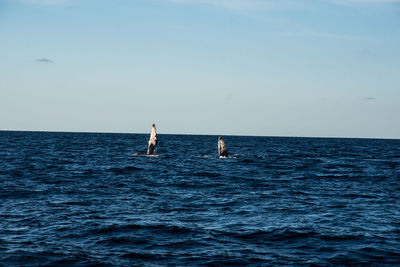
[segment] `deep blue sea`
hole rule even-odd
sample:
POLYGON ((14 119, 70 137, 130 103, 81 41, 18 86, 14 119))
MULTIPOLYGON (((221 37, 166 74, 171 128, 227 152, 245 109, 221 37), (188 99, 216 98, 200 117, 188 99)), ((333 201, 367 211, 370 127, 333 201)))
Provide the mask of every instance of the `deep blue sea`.
POLYGON ((400 140, 224 136, 230 157, 220 160, 217 155, 218 136, 180 135, 158 135, 157 157, 140 156, 147 151, 148 134, 59 133, 51 132, 16 132, 0 131, 0 265, 9 266, 165 266, 196 266, 251 265, 260 266, 277 265, 310 266, 357 265, 400 266, 400 140))

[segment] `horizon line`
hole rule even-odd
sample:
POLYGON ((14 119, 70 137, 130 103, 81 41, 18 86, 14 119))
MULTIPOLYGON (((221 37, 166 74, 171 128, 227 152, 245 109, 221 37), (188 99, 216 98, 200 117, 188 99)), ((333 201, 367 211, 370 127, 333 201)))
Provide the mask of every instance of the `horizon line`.
MULTIPOLYGON (((400 138, 390 137, 354 137, 332 136, 314 136, 280 135, 256 135, 246 134, 242 135, 234 134, 205 134, 183 133, 163 133, 157 132, 157 135, 192 135, 197 136, 195 135, 202 136, 221 136, 244 137, 256 137, 287 138, 313 138, 336 139, 360 139, 393 140, 400 140, 400 138)), ((91 131, 70 131, 48 130, 24 130, 0 129, 0 132, 32 132, 55 133, 76 133, 99 134, 141 134, 146 135, 150 134, 146 132, 145 133, 131 132, 123 132, 101 131, 97 132, 91 131)))

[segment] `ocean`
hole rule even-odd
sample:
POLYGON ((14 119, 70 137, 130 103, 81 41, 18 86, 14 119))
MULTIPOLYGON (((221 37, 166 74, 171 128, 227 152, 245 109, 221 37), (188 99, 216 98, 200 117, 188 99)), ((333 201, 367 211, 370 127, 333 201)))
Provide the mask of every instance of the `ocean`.
POLYGON ((314 266, 359 265, 400 266, 400 140, 325 138, 223 136, 228 148, 229 158, 218 159, 217 146, 218 136, 158 134, 157 156, 145 156, 149 134, 26 132, 0 131, 0 265, 9 266, 219 266, 229 265, 244 266, 314 266))

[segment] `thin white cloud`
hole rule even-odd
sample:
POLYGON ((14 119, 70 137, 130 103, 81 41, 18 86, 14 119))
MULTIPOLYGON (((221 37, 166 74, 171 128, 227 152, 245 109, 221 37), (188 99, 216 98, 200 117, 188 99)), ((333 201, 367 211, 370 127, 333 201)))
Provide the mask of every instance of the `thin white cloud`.
POLYGON ((330 0, 336 2, 340 2, 357 3, 393 3, 400 2, 400 0, 330 0))
MULTIPOLYGON (((291 7, 300 5, 305 4, 295 0, 168 0, 171 2, 179 4, 193 4, 214 6, 238 10, 259 10, 275 8, 280 7, 291 7)), ((349 5, 375 3, 373 4, 396 3, 400 3, 400 0, 319 0, 322 1, 329 2, 339 4, 349 5)), ((54 5, 65 4, 80 0, 18 0, 30 4, 47 5, 54 5)))
POLYGON ((190 4, 205 5, 225 8, 235 10, 263 10, 277 8, 287 6, 293 6, 297 5, 296 1, 292 0, 234 0, 169 0, 172 2, 178 4, 190 4))
POLYGON ((21 2, 33 5, 41 5, 50 6, 63 5, 68 4, 74 1, 75 0, 20 0, 21 2))
MULTIPOLYGON (((287 7, 293 7, 300 6, 306 4, 299 1, 291 0, 168 0, 171 2, 178 4, 192 4, 213 6, 231 9, 236 10, 262 10, 278 8, 287 7)), ((324 2, 328 2, 336 4, 346 5, 369 4, 379 4, 396 3, 400 3, 400 0, 318 0, 324 2)))
POLYGON ((358 37, 349 35, 338 34, 321 32, 298 32, 294 33, 284 33, 281 35, 291 37, 289 36, 310 37, 314 37, 331 39, 342 40, 346 40, 350 41, 351 40, 355 40, 359 39, 358 37))
POLYGON ((336 34, 329 33, 315 32, 307 32, 309 33, 304 33, 310 36, 314 36, 317 37, 333 39, 342 40, 355 40, 359 38, 357 37, 348 35, 336 34))
POLYGON ((400 3, 400 0, 324 0, 326 1, 337 4, 345 5, 349 5, 349 6, 353 5, 368 4, 385 4, 396 3, 400 3))

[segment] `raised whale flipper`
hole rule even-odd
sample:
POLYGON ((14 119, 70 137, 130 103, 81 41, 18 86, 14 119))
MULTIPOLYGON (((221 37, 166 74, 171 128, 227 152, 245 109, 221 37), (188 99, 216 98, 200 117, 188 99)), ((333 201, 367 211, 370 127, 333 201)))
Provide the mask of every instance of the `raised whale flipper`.
POLYGON ((228 157, 227 147, 222 137, 220 136, 218 139, 218 153, 220 157, 228 157))
POLYGON ((154 154, 156 149, 157 143, 157 136, 156 127, 154 123, 153 122, 152 127, 150 138, 148 142, 148 149, 147 154, 150 155, 154 154))

